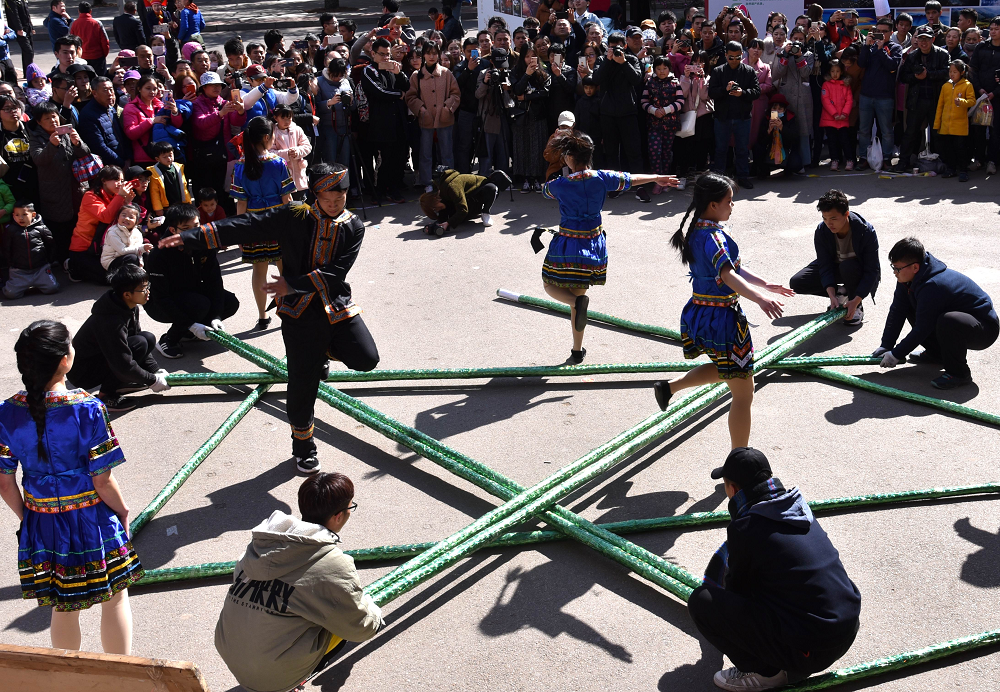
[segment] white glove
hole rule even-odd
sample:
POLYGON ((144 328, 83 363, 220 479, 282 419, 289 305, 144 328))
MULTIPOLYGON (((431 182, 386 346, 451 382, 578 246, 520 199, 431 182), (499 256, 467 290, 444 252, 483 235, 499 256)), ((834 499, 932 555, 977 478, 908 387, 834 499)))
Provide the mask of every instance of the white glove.
POLYGON ((205 325, 198 323, 194 323, 189 327, 189 331, 198 339, 206 341, 211 340, 206 331, 208 329, 205 325))
POLYGON ((872 353, 872 357, 879 357, 891 350, 880 346, 872 353))
POLYGON ((887 351, 883 356, 879 367, 890 368, 894 367, 899 364, 900 361, 893 355, 891 351, 887 351))
POLYGON ((213 330, 225 332, 225 326, 223 322, 219 319, 213 319, 211 322, 211 327, 213 330))
POLYGON ((150 387, 151 391, 158 393, 168 390, 172 387, 167 382, 165 373, 161 373, 157 372, 155 375, 155 382, 150 387))

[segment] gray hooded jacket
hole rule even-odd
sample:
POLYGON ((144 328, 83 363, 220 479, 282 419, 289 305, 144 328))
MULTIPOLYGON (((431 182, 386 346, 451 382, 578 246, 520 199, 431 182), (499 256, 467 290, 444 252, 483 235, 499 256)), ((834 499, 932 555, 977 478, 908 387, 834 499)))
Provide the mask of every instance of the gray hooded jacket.
POLYGON ((253 529, 252 540, 234 572, 234 582, 227 595, 215 632, 215 645, 222 658, 241 685, 252 692, 286 692, 305 680, 313 671, 336 638, 352 641, 364 641, 372 638, 383 625, 381 610, 362 589, 353 559, 336 546, 340 537, 321 526, 275 511, 269 518, 253 529))

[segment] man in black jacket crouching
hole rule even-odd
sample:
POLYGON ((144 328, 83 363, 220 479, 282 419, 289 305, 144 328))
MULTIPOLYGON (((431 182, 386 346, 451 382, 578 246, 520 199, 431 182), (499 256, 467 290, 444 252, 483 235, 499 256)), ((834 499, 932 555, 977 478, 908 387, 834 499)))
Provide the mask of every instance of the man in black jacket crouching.
POLYGON ((723 466, 712 471, 711 478, 724 480, 732 521, 727 530, 727 540, 710 561, 703 585, 694 590, 689 600, 689 611, 702 636, 731 659, 735 666, 715 673, 715 685, 726 690, 761 690, 779 687, 827 668, 850 649, 859 628, 861 595, 847 574, 835 548, 797 489, 785 490, 773 473, 764 454, 751 447, 734 448, 723 466))

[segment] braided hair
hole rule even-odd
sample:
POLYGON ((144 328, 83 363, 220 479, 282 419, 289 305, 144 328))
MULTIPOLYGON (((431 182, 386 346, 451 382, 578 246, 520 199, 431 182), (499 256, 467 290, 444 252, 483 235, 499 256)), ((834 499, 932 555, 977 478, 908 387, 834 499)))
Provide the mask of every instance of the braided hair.
POLYGON ((45 431, 46 409, 45 401, 47 386, 55 374, 63 357, 69 354, 71 341, 69 330, 62 323, 50 320, 40 320, 32 323, 21 333, 14 347, 18 369, 27 393, 27 403, 30 414, 35 423, 38 438, 37 447, 39 459, 47 458, 43 440, 45 431))
POLYGON ((244 135, 244 175, 251 180, 259 180, 264 174, 264 162, 262 158, 264 151, 263 145, 266 139, 274 134, 274 122, 268 118, 257 116, 250 120, 244 135))
POLYGON ((708 173, 698 177, 694 186, 694 193, 691 203, 687 209, 679 228, 671 238, 671 245, 681 253, 681 259, 684 264, 689 265, 694 262, 694 257, 688 242, 698 220, 712 202, 718 203, 724 200, 727 195, 736 191, 736 185, 729 177, 716 173, 708 173), (692 217, 686 231, 684 229, 690 215, 692 217))
POLYGON ((590 168, 595 147, 593 141, 587 134, 575 130, 571 130, 557 139, 554 144, 562 156, 567 156, 571 158, 579 165, 583 165, 584 169, 590 168))

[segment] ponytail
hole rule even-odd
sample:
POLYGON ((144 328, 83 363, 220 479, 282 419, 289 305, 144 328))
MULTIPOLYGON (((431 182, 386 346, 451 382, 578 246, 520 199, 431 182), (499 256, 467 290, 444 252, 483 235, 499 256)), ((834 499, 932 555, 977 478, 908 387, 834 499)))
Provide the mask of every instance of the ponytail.
POLYGON ((244 134, 244 176, 251 180, 258 180, 263 176, 264 166, 260 146, 268 136, 273 134, 274 122, 261 116, 252 118, 244 134))
POLYGON ((694 263, 694 256, 689 243, 689 239, 699 219, 711 203, 721 202, 730 192, 735 192, 736 187, 732 180, 723 175, 715 173, 709 173, 699 176, 695 183, 693 198, 683 218, 679 228, 672 236, 670 241, 672 246, 680 252, 683 264, 688 265, 694 263), (685 225, 688 221, 688 216, 692 217, 685 233, 685 225))
POLYGON ((70 337, 68 329, 63 324, 50 320, 40 320, 30 324, 28 328, 22 331, 14 347, 18 369, 21 374, 27 395, 28 410, 35 423, 37 436, 37 451, 40 459, 47 459, 44 443, 46 412, 45 398, 48 384, 55 374, 63 357, 70 352, 70 337))

